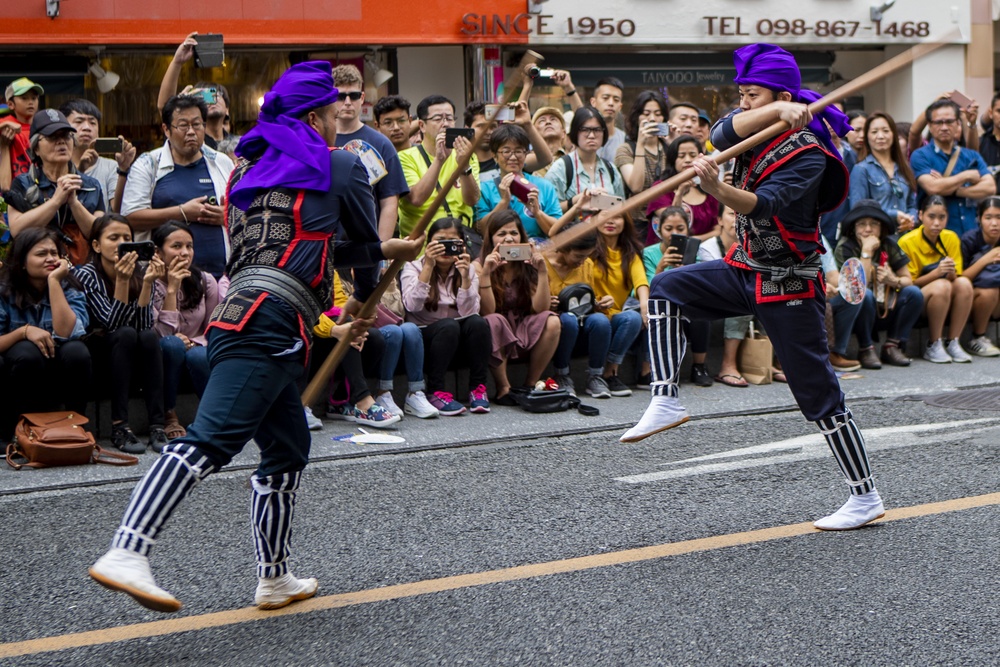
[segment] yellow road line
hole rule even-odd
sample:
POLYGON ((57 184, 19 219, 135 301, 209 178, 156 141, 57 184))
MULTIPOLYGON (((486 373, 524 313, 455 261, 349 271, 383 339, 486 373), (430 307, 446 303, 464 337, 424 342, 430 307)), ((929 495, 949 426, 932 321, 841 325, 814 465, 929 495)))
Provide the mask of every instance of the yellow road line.
MULTIPOLYGON (((770 528, 619 551, 422 581, 314 598, 274 611, 261 611, 253 607, 89 631, 18 642, 0 644, 0 658, 36 654, 204 629, 253 622, 350 606, 504 582, 522 580, 562 573, 573 572, 768 541, 817 533, 811 523, 807 522, 770 528)), ((991 506, 1000 505, 1000 492, 890 510, 880 522, 887 522, 991 506)))

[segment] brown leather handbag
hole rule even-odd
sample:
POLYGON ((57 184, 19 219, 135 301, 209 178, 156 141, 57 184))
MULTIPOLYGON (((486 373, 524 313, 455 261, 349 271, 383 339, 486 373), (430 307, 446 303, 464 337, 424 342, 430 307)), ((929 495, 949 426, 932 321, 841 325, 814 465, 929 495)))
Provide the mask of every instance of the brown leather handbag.
POLYGON ((19 470, 23 467, 39 468, 100 463, 122 466, 138 464, 138 457, 105 451, 97 445, 93 435, 82 427, 88 423, 88 419, 74 412, 62 411, 42 413, 27 413, 22 415, 15 428, 15 440, 8 445, 6 452, 6 461, 13 468, 19 470), (24 461, 15 461, 16 457, 24 461))

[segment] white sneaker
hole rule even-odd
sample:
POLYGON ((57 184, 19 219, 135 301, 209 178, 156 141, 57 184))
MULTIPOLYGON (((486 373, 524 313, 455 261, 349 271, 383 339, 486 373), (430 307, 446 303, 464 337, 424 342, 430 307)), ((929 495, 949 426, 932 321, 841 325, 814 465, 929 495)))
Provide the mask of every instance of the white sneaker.
POLYGON ((168 592, 157 586, 150 569, 147 557, 123 548, 112 548, 97 561, 89 570, 89 574, 95 581, 109 589, 126 593, 132 597, 141 605, 152 610, 167 613, 177 612, 182 606, 181 602, 168 592))
POLYGON ((968 349, 972 354, 983 357, 993 357, 1000 356, 1000 348, 994 345, 987 336, 984 335, 971 339, 968 345, 968 349))
POLYGON ((835 513, 814 522, 814 526, 818 529, 831 531, 856 529, 884 516, 885 512, 883 502, 876 489, 862 495, 852 495, 846 503, 835 513))
POLYGON ((655 395, 651 399, 650 403, 642 417, 636 425, 621 436, 620 441, 624 443, 636 442, 659 432, 681 425, 689 420, 689 416, 686 410, 680 403, 679 398, 655 395))
POLYGON ((961 345, 959 340, 957 338, 949 341, 947 347, 947 352, 954 362, 959 363, 969 363, 972 361, 972 357, 967 353, 961 345))
POLYGON ((274 578, 260 578, 255 595, 255 603, 259 609, 268 610, 282 608, 293 602, 307 599, 312 597, 316 594, 318 587, 318 582, 316 578, 302 579, 297 579, 289 572, 280 577, 274 578))
POLYGON ((438 417, 440 413, 438 409, 431 405, 423 391, 416 391, 409 394, 405 401, 405 413, 416 416, 421 419, 426 419, 438 417))
POLYGON ((375 402, 389 412, 400 417, 404 416, 404 411, 396 404, 390 391, 386 391, 379 394, 375 397, 375 402))
POLYGON ((951 363, 952 359, 947 351, 946 353, 942 338, 928 344, 923 354, 924 359, 933 363, 951 363))
POLYGON ((323 422, 314 415, 312 408, 308 407, 304 407, 304 412, 307 425, 310 431, 318 431, 323 429, 323 422))
POLYGON ((553 378, 559 388, 567 390, 572 396, 577 396, 575 389, 575 385, 570 375, 557 375, 553 378))

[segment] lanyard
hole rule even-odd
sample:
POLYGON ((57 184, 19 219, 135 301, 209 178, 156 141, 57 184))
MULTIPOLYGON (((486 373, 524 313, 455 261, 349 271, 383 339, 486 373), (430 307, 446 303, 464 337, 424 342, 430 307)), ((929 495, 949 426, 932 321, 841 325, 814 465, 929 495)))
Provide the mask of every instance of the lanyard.
MULTIPOLYGON (((576 178, 576 194, 582 193, 580 181, 580 166, 578 154, 575 150, 573 154, 576 178)), ((601 184, 601 188, 604 189, 604 179, 603 174, 600 170, 600 157, 597 155, 595 163, 595 174, 600 177, 601 184)))

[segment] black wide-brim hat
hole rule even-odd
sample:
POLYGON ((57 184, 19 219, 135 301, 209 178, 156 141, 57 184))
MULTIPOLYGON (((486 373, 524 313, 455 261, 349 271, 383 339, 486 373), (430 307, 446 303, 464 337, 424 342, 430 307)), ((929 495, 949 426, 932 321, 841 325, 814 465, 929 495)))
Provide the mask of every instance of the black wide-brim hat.
POLYGON ((841 237, 854 239, 854 229, 856 222, 862 218, 872 218, 880 222, 888 235, 896 232, 896 223, 881 207, 875 199, 861 199, 853 206, 841 222, 841 237))

